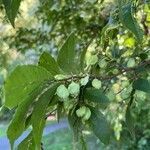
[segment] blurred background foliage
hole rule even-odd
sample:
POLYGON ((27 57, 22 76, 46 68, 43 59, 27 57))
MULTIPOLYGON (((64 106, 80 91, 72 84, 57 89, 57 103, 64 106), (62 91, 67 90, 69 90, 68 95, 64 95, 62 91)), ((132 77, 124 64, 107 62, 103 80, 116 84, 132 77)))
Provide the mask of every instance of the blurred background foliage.
MULTIPOLYGON (((89 54, 99 50, 101 59, 104 62, 109 62, 112 58, 114 61, 114 65, 122 66, 126 66, 127 62, 130 58, 136 58, 136 63, 139 63, 139 58, 143 60, 150 59, 150 6, 149 1, 144 1, 142 0, 134 3, 137 7, 133 8, 137 20, 144 32, 144 39, 142 48, 138 46, 134 36, 122 26, 118 20, 117 8, 115 0, 39 0, 23 0, 21 3, 15 29, 8 22, 3 5, 0 6, 0 85, 0 105, 3 104, 2 86, 6 77, 17 65, 24 64, 30 64, 37 63, 38 58, 43 51, 50 52, 55 57, 60 47, 68 35, 73 31, 75 31, 79 43, 78 47, 79 51, 84 49, 88 46, 88 50, 89 54)), ((111 101, 111 103, 106 113, 108 118, 113 126, 114 130, 114 136, 111 141, 111 144, 107 147, 101 144, 101 149, 110 150, 110 149, 119 150, 123 149, 140 150, 150 150, 150 95, 136 90, 135 97, 135 103, 132 110, 132 114, 135 120, 135 138, 132 138, 126 128, 124 120, 125 110, 125 105, 124 101, 127 100, 132 91, 130 78, 133 78, 133 73, 126 78, 125 79, 122 75, 119 80, 110 84, 110 82, 106 83, 108 87, 107 95, 111 101)), ((0 114, 0 121, 7 121, 12 117, 14 110, 10 111, 5 108, 2 108, 0 114)), ((113 72, 118 71, 111 67, 101 66, 102 70, 100 73, 103 74, 106 72, 113 72)), ((99 145, 100 141, 94 138, 94 141, 89 138, 87 133, 87 137, 89 142, 93 141, 94 145, 98 145, 98 146, 93 149, 99 149, 99 145)), ((70 149, 69 144, 71 132, 70 135, 66 136, 66 140, 69 140, 66 147, 70 149)), ((147 70, 147 74, 150 78, 150 72, 147 70)))

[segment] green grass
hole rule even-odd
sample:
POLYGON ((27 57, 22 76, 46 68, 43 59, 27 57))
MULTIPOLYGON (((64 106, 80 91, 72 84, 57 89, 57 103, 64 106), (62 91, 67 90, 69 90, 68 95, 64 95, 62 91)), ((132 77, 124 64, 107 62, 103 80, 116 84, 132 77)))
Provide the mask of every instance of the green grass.
POLYGON ((60 130, 55 132, 43 137, 44 149, 45 150, 72 150, 72 135, 69 129, 62 129, 60 130))
MULTIPOLYGON (((43 137, 44 150, 72 150, 73 148, 73 138, 72 133, 70 129, 63 129, 59 130, 53 133, 49 134, 48 135, 43 137)), ((88 134, 86 136, 86 142, 88 149, 89 150, 105 150, 106 146, 105 148, 104 146, 94 135, 88 134)))

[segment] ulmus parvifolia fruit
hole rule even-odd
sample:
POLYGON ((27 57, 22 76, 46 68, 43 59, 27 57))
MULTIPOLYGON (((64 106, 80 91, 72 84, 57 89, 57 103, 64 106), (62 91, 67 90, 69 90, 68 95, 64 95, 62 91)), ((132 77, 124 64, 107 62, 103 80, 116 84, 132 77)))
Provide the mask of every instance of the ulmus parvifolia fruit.
POLYGON ((128 68, 134 67, 136 63, 134 58, 130 58, 127 63, 127 67, 130 67, 128 68))
POLYGON ((69 95, 68 89, 63 85, 60 85, 57 89, 56 93, 58 96, 59 97, 63 99, 63 100, 68 99, 69 95))
POLYGON ((91 116, 91 112, 89 108, 87 107, 86 106, 86 111, 82 119, 85 121, 87 121, 91 116))
POLYGON ((80 85, 78 83, 72 82, 73 83, 69 84, 68 89, 69 93, 74 96, 77 96, 79 94, 80 90, 80 85))
POLYGON ((105 59, 101 59, 98 64, 100 68, 105 68, 107 65, 107 61, 105 59))
POLYGON ((84 106, 81 107, 77 110, 76 111, 77 116, 79 117, 83 117, 85 115, 86 111, 86 107, 84 106))
POLYGON ((100 89, 102 84, 100 80, 96 79, 95 78, 92 82, 92 86, 97 89, 100 89))
POLYGON ((80 80, 81 85, 84 86, 88 83, 89 79, 89 76, 87 76, 83 78, 80 80))
POLYGON ((98 56, 96 55, 91 55, 87 60, 87 66, 94 65, 98 62, 98 56))

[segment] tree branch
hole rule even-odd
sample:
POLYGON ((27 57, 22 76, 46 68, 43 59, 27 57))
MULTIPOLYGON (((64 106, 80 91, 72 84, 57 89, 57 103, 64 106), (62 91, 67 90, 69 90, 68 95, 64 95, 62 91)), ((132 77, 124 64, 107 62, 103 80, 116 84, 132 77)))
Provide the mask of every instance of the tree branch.
MULTIPOLYGON (((138 66, 130 68, 125 67, 121 68, 120 67, 116 69, 120 70, 121 71, 116 74, 111 75, 101 76, 90 75, 90 79, 92 80, 92 79, 96 78, 100 80, 110 80, 117 77, 118 76, 124 74, 122 73, 132 72, 136 72, 136 71, 139 67, 143 67, 149 65, 150 65, 150 60, 145 61, 141 62, 138 66)), ((67 82, 71 80, 78 80, 87 76, 88 75, 83 74, 85 75, 74 75, 64 79, 58 80, 55 81, 57 82, 67 82)))

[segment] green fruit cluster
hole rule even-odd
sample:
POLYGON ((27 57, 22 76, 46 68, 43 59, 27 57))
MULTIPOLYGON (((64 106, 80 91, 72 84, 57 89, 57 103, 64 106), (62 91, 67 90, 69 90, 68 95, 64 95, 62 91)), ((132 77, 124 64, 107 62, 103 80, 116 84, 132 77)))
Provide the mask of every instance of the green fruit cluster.
POLYGON ((71 82, 68 87, 68 88, 64 85, 63 84, 58 87, 56 92, 57 96, 61 98, 61 101, 67 101, 65 100, 69 99, 69 95, 73 96, 74 97, 78 96, 78 95, 80 91, 80 85, 78 83, 72 82, 71 82))

